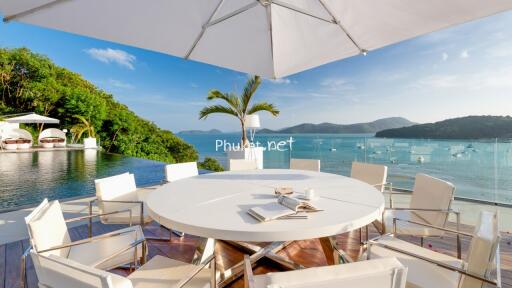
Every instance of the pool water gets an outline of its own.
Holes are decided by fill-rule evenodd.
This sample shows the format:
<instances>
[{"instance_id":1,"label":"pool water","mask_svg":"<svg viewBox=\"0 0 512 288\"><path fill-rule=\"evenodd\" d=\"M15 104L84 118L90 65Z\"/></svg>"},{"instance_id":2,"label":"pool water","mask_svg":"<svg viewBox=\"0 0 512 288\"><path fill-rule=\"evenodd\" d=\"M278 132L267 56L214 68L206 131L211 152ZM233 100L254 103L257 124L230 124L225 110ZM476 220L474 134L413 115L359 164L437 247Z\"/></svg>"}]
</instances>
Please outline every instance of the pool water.
<instances>
[{"instance_id":1,"label":"pool water","mask_svg":"<svg viewBox=\"0 0 512 288\"><path fill-rule=\"evenodd\" d=\"M82 150L78 151L48 151L20 153L0 153L0 209L10 208L27 205L36 205L45 198L52 199L61 199L80 196L90 196L95 194L94 179L106 177L127 172L135 174L137 186L146 186L160 183L164 178L164 169L165 163L101 152L96 150Z\"/></svg>"}]
</instances>

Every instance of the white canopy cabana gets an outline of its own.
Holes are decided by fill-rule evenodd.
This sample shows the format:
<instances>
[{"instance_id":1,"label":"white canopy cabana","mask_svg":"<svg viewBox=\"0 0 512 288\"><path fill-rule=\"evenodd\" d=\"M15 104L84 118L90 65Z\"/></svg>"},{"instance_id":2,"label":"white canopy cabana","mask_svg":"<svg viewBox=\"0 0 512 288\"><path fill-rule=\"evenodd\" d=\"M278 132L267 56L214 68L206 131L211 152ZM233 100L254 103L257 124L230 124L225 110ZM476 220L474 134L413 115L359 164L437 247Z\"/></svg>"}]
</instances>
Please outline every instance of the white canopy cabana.
<instances>
[{"instance_id":1,"label":"white canopy cabana","mask_svg":"<svg viewBox=\"0 0 512 288\"><path fill-rule=\"evenodd\" d=\"M26 115L5 119L5 122L12 123L19 123L28 124L32 123L43 124L58 124L60 121L57 119L44 116L33 113L31 113Z\"/></svg>"},{"instance_id":2,"label":"white canopy cabana","mask_svg":"<svg viewBox=\"0 0 512 288\"><path fill-rule=\"evenodd\" d=\"M511 9L512 0L423 0L415 1L391 0L188 0L0 0L0 10L4 15L4 21L18 21L152 50L269 78L279 78L330 62L359 54L437 30Z\"/></svg>"}]
</instances>

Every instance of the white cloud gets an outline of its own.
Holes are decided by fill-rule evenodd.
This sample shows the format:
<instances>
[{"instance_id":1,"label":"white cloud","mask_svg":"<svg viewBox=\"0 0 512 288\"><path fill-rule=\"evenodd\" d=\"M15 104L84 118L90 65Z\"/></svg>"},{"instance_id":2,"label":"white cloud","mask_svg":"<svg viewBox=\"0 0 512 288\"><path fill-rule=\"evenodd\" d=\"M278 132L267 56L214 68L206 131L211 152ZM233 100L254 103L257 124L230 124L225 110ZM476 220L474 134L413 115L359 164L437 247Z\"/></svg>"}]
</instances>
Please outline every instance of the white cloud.
<instances>
[{"instance_id":1,"label":"white cloud","mask_svg":"<svg viewBox=\"0 0 512 288\"><path fill-rule=\"evenodd\" d=\"M292 82L292 80L291 80L288 78L280 78L276 79L269 79L267 80L275 84L285 84L285 85L293 83ZM296 84L296 81L293 81L294 84L295 82Z\"/></svg>"},{"instance_id":2,"label":"white cloud","mask_svg":"<svg viewBox=\"0 0 512 288\"><path fill-rule=\"evenodd\" d=\"M456 88L460 91L468 90L495 89L512 88L512 70L512 66L499 69L485 70L474 73L471 73L462 75L432 75L420 79L410 86L414 88L432 88L436 89L445 88Z\"/></svg>"},{"instance_id":3,"label":"white cloud","mask_svg":"<svg viewBox=\"0 0 512 288\"><path fill-rule=\"evenodd\" d=\"M127 89L131 89L135 88L135 86L131 84L118 80L113 79L109 79L108 82L111 86L118 88Z\"/></svg>"},{"instance_id":4,"label":"white cloud","mask_svg":"<svg viewBox=\"0 0 512 288\"><path fill-rule=\"evenodd\" d=\"M460 53L459 57L463 59L471 57L470 56L470 55L468 51L469 50L464 50Z\"/></svg>"},{"instance_id":5,"label":"white cloud","mask_svg":"<svg viewBox=\"0 0 512 288\"><path fill-rule=\"evenodd\" d=\"M321 81L320 85L331 91L340 91L353 90L355 89L352 83L351 82L344 78L328 78Z\"/></svg>"},{"instance_id":6,"label":"white cloud","mask_svg":"<svg viewBox=\"0 0 512 288\"><path fill-rule=\"evenodd\" d=\"M449 56L446 52L443 52L442 55L442 59L443 61L447 61L447 60Z\"/></svg>"},{"instance_id":7,"label":"white cloud","mask_svg":"<svg viewBox=\"0 0 512 288\"><path fill-rule=\"evenodd\" d=\"M412 86L417 87L422 87L441 88L445 88L459 86L459 77L456 75L431 75L419 80L412 85Z\"/></svg>"},{"instance_id":8,"label":"white cloud","mask_svg":"<svg viewBox=\"0 0 512 288\"><path fill-rule=\"evenodd\" d=\"M121 50L113 49L109 48L105 49L94 48L91 48L84 51L95 59L108 64L111 63L115 63L123 67L133 70L135 69L134 64L136 60L135 56L125 51Z\"/></svg>"},{"instance_id":9,"label":"white cloud","mask_svg":"<svg viewBox=\"0 0 512 288\"><path fill-rule=\"evenodd\" d=\"M190 85L190 87L194 88L198 88L199 86L197 83L193 82L191 82Z\"/></svg>"},{"instance_id":10,"label":"white cloud","mask_svg":"<svg viewBox=\"0 0 512 288\"><path fill-rule=\"evenodd\" d=\"M512 42L508 42L499 45L493 46L486 51L487 52L487 56L492 57L508 57L512 56Z\"/></svg>"}]
</instances>

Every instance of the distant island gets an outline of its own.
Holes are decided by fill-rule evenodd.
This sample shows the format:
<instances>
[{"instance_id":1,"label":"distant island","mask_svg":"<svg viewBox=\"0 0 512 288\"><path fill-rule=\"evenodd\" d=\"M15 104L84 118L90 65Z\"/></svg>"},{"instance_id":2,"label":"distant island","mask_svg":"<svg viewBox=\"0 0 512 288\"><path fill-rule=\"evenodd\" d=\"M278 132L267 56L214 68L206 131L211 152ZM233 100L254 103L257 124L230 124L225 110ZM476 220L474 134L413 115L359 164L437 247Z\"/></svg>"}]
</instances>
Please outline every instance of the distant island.
<instances>
[{"instance_id":1,"label":"distant island","mask_svg":"<svg viewBox=\"0 0 512 288\"><path fill-rule=\"evenodd\" d=\"M223 132L217 129L213 129L209 130L186 130L178 132L177 135L193 135L210 134L218 134L223 133Z\"/></svg>"},{"instance_id":2,"label":"distant island","mask_svg":"<svg viewBox=\"0 0 512 288\"><path fill-rule=\"evenodd\" d=\"M384 130L376 133L376 137L389 138L444 139L477 139L500 138L512 138L512 117L508 116L468 116L464 117L450 119L433 123L415 125L407 127Z\"/></svg>"},{"instance_id":3,"label":"distant island","mask_svg":"<svg viewBox=\"0 0 512 288\"><path fill-rule=\"evenodd\" d=\"M306 123L290 127L277 130L263 129L259 130L258 133L263 134L271 134L278 133L289 134L308 133L315 134L313 133L333 134L354 133L352 134L375 133L384 129L399 128L414 125L415 123L401 117L391 117L377 120L372 122L351 124L340 124L326 123L316 124Z\"/></svg>"}]
</instances>

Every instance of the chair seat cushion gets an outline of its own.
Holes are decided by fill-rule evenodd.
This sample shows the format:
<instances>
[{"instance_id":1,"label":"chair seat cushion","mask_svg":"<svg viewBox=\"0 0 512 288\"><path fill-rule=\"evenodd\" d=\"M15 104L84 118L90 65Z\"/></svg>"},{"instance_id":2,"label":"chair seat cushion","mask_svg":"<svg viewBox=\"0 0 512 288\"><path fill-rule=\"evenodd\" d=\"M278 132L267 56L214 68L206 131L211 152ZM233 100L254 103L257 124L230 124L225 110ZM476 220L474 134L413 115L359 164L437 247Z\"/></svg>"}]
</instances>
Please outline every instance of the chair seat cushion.
<instances>
[{"instance_id":1,"label":"chair seat cushion","mask_svg":"<svg viewBox=\"0 0 512 288\"><path fill-rule=\"evenodd\" d=\"M458 273L440 267L419 259L388 249L379 247L372 244L369 250L370 255L370 259L392 257L396 257L402 264L408 268L407 279L407 287L417 287L456 288L460 277ZM411 253L434 260L459 268L464 268L465 264L462 260L415 245L391 236L385 235L378 240L378 242Z\"/></svg>"},{"instance_id":2,"label":"chair seat cushion","mask_svg":"<svg viewBox=\"0 0 512 288\"><path fill-rule=\"evenodd\" d=\"M103 260L106 259L113 254L126 248L135 241L143 237L143 233L140 226L131 226L111 233L124 232L133 230L133 232L124 234L95 241L84 244L71 247L68 258L79 263L100 269L107 270L126 264L133 262L134 258L134 248L128 250L117 256L102 263ZM142 244L137 246L137 258L142 257Z\"/></svg>"},{"instance_id":3,"label":"chair seat cushion","mask_svg":"<svg viewBox=\"0 0 512 288\"><path fill-rule=\"evenodd\" d=\"M134 288L161 288L173 287L183 279L190 275L190 272L196 267L195 265L186 263L161 256L156 256L140 268L127 277L131 280L131 281ZM197 288L210 287L210 268L204 268L187 283L185 287L190 288Z\"/></svg>"},{"instance_id":4,"label":"chair seat cushion","mask_svg":"<svg viewBox=\"0 0 512 288\"><path fill-rule=\"evenodd\" d=\"M430 228L425 226L415 224L404 221L397 221L397 234L403 235L422 236L441 236L444 234L442 230ZM386 225L386 233L393 233L393 218L398 218L404 220L408 220L421 223L426 223L425 220L420 217L412 211L396 210L386 210L384 216L384 221Z\"/></svg>"},{"instance_id":5,"label":"chair seat cushion","mask_svg":"<svg viewBox=\"0 0 512 288\"><path fill-rule=\"evenodd\" d=\"M403 269L403 265L397 259L391 258L379 259L374 260L357 262L348 264L309 268L301 270L297 270L284 272L270 273L263 275L255 275L254 278L256 288L265 288L271 285L276 285L283 288L291 287L296 288L311 287L320 288L343 287L383 287L381 283L389 283L393 277L396 281L405 281L405 274L396 275L396 278L393 275L397 269ZM403 287L399 285L395 287Z\"/></svg>"}]
</instances>

